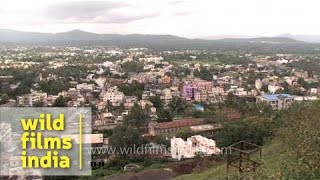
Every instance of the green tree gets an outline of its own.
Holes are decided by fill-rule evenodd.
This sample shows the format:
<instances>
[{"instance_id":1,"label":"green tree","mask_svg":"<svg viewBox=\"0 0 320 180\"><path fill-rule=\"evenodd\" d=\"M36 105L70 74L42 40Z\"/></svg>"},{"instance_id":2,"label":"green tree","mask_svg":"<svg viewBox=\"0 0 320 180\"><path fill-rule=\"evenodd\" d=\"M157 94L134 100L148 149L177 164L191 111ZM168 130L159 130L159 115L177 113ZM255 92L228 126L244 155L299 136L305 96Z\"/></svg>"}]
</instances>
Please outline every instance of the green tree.
<instances>
[{"instance_id":1,"label":"green tree","mask_svg":"<svg viewBox=\"0 0 320 180\"><path fill-rule=\"evenodd\" d=\"M172 112L173 116L179 115L177 116L182 116L186 113L188 108L188 104L180 97L173 97L172 101L169 103L168 107L171 112Z\"/></svg>"},{"instance_id":2,"label":"green tree","mask_svg":"<svg viewBox=\"0 0 320 180\"><path fill-rule=\"evenodd\" d=\"M119 86L119 90L125 94L127 96L135 96L139 98L137 99L141 99L144 88L144 84L142 83L136 82L138 81L134 81L130 84L123 84Z\"/></svg>"},{"instance_id":3,"label":"green tree","mask_svg":"<svg viewBox=\"0 0 320 180\"><path fill-rule=\"evenodd\" d=\"M173 117L171 113L168 109L160 109L158 110L157 108L157 115L158 117L157 122L167 122L172 121Z\"/></svg>"},{"instance_id":4,"label":"green tree","mask_svg":"<svg viewBox=\"0 0 320 180\"><path fill-rule=\"evenodd\" d=\"M46 92L49 94L57 94L62 91L67 90L70 88L69 83L66 81L59 80L57 81L42 81L38 83L39 87L41 91Z\"/></svg>"},{"instance_id":5,"label":"green tree","mask_svg":"<svg viewBox=\"0 0 320 180\"><path fill-rule=\"evenodd\" d=\"M103 130L102 133L103 133L103 137L106 137L104 138L109 137L113 135L113 130L109 129L105 129L107 130Z\"/></svg>"},{"instance_id":6,"label":"green tree","mask_svg":"<svg viewBox=\"0 0 320 180\"><path fill-rule=\"evenodd\" d=\"M320 100L310 105L302 105L302 104L293 106L283 117L285 120L284 128L280 130L280 136L282 136L285 142L288 147L288 151L290 158L286 160L282 169L282 173L285 179L305 180L314 179L319 179L320 175L320 133L319 128L320 130L319 116L320 118Z\"/></svg>"},{"instance_id":7,"label":"green tree","mask_svg":"<svg viewBox=\"0 0 320 180\"><path fill-rule=\"evenodd\" d=\"M270 137L272 137L275 133L277 129L275 125L275 121L271 119L266 117L261 117L255 116L244 120L240 120L236 121L222 123L224 128L217 134L217 142L220 147L226 147L232 144L243 140L254 143L259 145L263 145L265 141L265 138Z\"/></svg>"},{"instance_id":8,"label":"green tree","mask_svg":"<svg viewBox=\"0 0 320 180\"><path fill-rule=\"evenodd\" d=\"M15 90L13 94L14 95L21 95L30 93L31 85L29 84L21 83Z\"/></svg>"},{"instance_id":9,"label":"green tree","mask_svg":"<svg viewBox=\"0 0 320 180\"><path fill-rule=\"evenodd\" d=\"M32 105L35 107L43 107L44 103L43 105L43 102L39 101L36 102Z\"/></svg>"},{"instance_id":10,"label":"green tree","mask_svg":"<svg viewBox=\"0 0 320 180\"><path fill-rule=\"evenodd\" d=\"M71 100L71 99L67 97L59 96L55 101L53 105L53 107L66 107L67 106L67 102Z\"/></svg>"},{"instance_id":11,"label":"green tree","mask_svg":"<svg viewBox=\"0 0 320 180\"><path fill-rule=\"evenodd\" d=\"M159 95L155 96L153 96L149 97L149 100L157 110L159 109L163 109L163 104Z\"/></svg>"},{"instance_id":12,"label":"green tree","mask_svg":"<svg viewBox=\"0 0 320 180\"><path fill-rule=\"evenodd\" d=\"M137 104L135 104L131 109L131 110L128 115L124 117L124 123L125 125L129 125L140 128L145 127L147 126L150 120L151 119L149 114L147 110L143 109Z\"/></svg>"},{"instance_id":13,"label":"green tree","mask_svg":"<svg viewBox=\"0 0 320 180\"><path fill-rule=\"evenodd\" d=\"M189 137L190 137L195 134L191 131L191 129L189 128L183 128L179 130L175 133L175 137L184 139L185 140Z\"/></svg>"},{"instance_id":14,"label":"green tree","mask_svg":"<svg viewBox=\"0 0 320 180\"><path fill-rule=\"evenodd\" d=\"M118 151L122 149L129 148L137 148L143 144L145 143L139 131L136 127L128 125L123 125L116 127L113 131L112 136L109 138L110 144L113 147ZM127 154L119 154L122 156L127 156Z\"/></svg>"},{"instance_id":15,"label":"green tree","mask_svg":"<svg viewBox=\"0 0 320 180\"><path fill-rule=\"evenodd\" d=\"M164 107L161 99L160 96L156 95L158 96L153 96L149 98L149 100L157 110L157 112L156 113L158 117L157 122L167 122L172 121L173 117L173 116L172 112L168 109L164 109Z\"/></svg>"},{"instance_id":16,"label":"green tree","mask_svg":"<svg viewBox=\"0 0 320 180\"><path fill-rule=\"evenodd\" d=\"M132 61L130 62L126 62L123 64L122 65L123 71L126 72L136 72L134 73L142 72L144 67L144 64L140 62Z\"/></svg>"},{"instance_id":17,"label":"green tree","mask_svg":"<svg viewBox=\"0 0 320 180\"><path fill-rule=\"evenodd\" d=\"M1 95L0 98L0 104L4 104L8 102L9 102L9 98L8 94L5 93Z\"/></svg>"}]
</instances>

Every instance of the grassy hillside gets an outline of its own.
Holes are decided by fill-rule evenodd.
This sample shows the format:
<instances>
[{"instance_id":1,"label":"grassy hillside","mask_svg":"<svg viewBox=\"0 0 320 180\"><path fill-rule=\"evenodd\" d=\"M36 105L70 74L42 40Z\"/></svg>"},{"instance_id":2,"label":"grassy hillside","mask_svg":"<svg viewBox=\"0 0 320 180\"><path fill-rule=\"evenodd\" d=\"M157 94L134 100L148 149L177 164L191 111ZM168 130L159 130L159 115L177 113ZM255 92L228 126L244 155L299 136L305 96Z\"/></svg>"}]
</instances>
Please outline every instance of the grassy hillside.
<instances>
[{"instance_id":1,"label":"grassy hillside","mask_svg":"<svg viewBox=\"0 0 320 180\"><path fill-rule=\"evenodd\" d=\"M267 140L263 147L263 156L262 160L263 164L256 173L243 174L241 178L235 174L230 179L247 179L251 180L258 179L269 180L278 179L303 180L320 179L320 131L319 132L320 126L319 120L320 112L320 101L313 102L294 104L292 107L277 114L275 119L279 122L278 126L278 131L275 135L272 140ZM195 173L178 177L176 179L180 180L199 179L226 179L226 164L220 165L222 166L213 167L202 173ZM265 123L268 121L262 121Z\"/></svg>"},{"instance_id":2,"label":"grassy hillside","mask_svg":"<svg viewBox=\"0 0 320 180\"><path fill-rule=\"evenodd\" d=\"M282 160L287 159L288 155L285 150L284 145L280 140L276 139L275 139L264 145L262 151L263 151L263 155L262 160L264 164L263 165L259 170L260 172L269 177L271 177L277 174L279 174ZM213 167L204 172L185 175L179 176L174 179L178 180L191 180L189 179L205 180L209 179L216 180L226 179L226 162L225 164L215 167ZM235 170L232 174L236 174Z\"/></svg>"},{"instance_id":3,"label":"grassy hillside","mask_svg":"<svg viewBox=\"0 0 320 180\"><path fill-rule=\"evenodd\" d=\"M271 117L251 117L242 121L232 123L233 126L226 126L224 131L220 136L225 142L219 146L225 147L242 139L246 140L253 141L257 144L263 144L262 149L262 164L255 173L242 173L241 178L235 168L231 171L229 180L253 180L257 179L270 180L282 180L286 179L295 180L303 180L320 179L320 130L320 125L319 121L320 113L320 101L316 101L311 103L297 103L292 105L291 108L278 112ZM156 167L157 170L161 170L169 169L170 172L168 180L178 174L185 174L175 177L176 180L186 180L199 179L205 180L209 179L214 180L227 179L225 158L206 158L202 159L194 158L196 159L175 163L170 163L160 168ZM140 173L125 174L129 177L133 179L137 174L141 175L150 174L155 178L159 174L163 175L163 171L144 171ZM147 180L152 178L143 178ZM103 171L98 173L105 173Z\"/></svg>"}]
</instances>

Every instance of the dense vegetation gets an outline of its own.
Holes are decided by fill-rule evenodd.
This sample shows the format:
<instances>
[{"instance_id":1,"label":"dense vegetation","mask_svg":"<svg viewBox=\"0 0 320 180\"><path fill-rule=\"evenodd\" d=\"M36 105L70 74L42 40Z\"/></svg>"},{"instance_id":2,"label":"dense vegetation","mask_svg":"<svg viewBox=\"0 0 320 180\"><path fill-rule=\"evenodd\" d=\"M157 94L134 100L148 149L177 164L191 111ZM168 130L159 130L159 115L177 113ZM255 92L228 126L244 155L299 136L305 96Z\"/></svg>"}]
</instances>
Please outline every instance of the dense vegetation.
<instances>
[{"instance_id":1,"label":"dense vegetation","mask_svg":"<svg viewBox=\"0 0 320 180\"><path fill-rule=\"evenodd\" d=\"M227 124L226 128L222 133L222 145L226 145L241 140L245 140L263 145L263 166L255 173L245 173L241 174L235 173L231 174L230 179L249 180L253 179L276 180L305 180L318 179L320 176L320 153L320 143L319 139L320 135L319 129L320 125L318 117L320 116L319 107L320 109L320 101L307 104L295 104L289 109L277 112L268 118L260 115L256 117L249 118L242 121ZM183 176L176 178L181 180L186 179L220 179L226 177L225 164L219 164L206 171Z\"/></svg>"}]
</instances>

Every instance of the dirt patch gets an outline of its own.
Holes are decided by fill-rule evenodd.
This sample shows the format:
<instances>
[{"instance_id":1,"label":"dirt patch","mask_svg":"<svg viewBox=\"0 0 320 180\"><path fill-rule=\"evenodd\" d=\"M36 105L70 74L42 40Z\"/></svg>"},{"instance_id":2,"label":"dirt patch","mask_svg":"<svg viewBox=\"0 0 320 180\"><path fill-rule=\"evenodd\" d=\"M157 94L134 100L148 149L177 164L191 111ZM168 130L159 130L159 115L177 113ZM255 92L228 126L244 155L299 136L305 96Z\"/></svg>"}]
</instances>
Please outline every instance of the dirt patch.
<instances>
[{"instance_id":1,"label":"dirt patch","mask_svg":"<svg viewBox=\"0 0 320 180\"><path fill-rule=\"evenodd\" d=\"M170 180L177 176L185 174L188 174L196 172L201 172L206 170L210 167L214 166L219 165L224 162L223 158L215 156L212 156L208 157L199 157L182 161L176 162L172 162L168 163L167 167L169 168L165 169L148 169L137 173L133 172L129 172L118 176L112 177L106 177L103 179L108 180L150 180L148 179L157 180Z\"/></svg>"},{"instance_id":2,"label":"dirt patch","mask_svg":"<svg viewBox=\"0 0 320 180\"><path fill-rule=\"evenodd\" d=\"M198 157L200 158L191 159L179 162L171 163L167 166L171 169L177 174L175 175L189 174L195 172L200 172L204 171L210 167L220 164L224 161L221 158L217 157L204 157L202 158Z\"/></svg>"},{"instance_id":3,"label":"dirt patch","mask_svg":"<svg viewBox=\"0 0 320 180\"><path fill-rule=\"evenodd\" d=\"M148 170L145 170L141 172L137 173L130 172L119 176L106 178L103 179L110 180L151 180L149 179L156 180L169 180L173 179L174 176L175 178L175 174L174 172L167 169L152 169Z\"/></svg>"}]
</instances>

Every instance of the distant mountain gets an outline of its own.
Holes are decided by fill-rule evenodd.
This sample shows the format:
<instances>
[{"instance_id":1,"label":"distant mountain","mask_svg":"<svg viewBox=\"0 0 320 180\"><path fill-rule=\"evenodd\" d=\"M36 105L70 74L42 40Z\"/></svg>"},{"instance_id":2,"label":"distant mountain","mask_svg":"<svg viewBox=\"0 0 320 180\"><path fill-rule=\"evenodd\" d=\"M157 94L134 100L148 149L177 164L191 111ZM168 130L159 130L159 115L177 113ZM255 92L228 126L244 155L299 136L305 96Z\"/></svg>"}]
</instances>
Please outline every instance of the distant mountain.
<instances>
[{"instance_id":1,"label":"distant mountain","mask_svg":"<svg viewBox=\"0 0 320 180\"><path fill-rule=\"evenodd\" d=\"M302 41L313 43L320 43L320 35L298 35L286 34L282 34L278 36L280 37L284 37L293 39L297 40Z\"/></svg>"},{"instance_id":2,"label":"distant mountain","mask_svg":"<svg viewBox=\"0 0 320 180\"><path fill-rule=\"evenodd\" d=\"M259 43L268 43L272 44L287 43L303 43L303 42L293 39L285 37L259 37L257 38L240 38L236 39L234 38L230 38L220 39L223 41L238 41L242 42Z\"/></svg>"},{"instance_id":3,"label":"distant mountain","mask_svg":"<svg viewBox=\"0 0 320 180\"><path fill-rule=\"evenodd\" d=\"M158 42L159 43L171 43L178 44L186 41L190 41L190 39L169 35L149 35L131 34L127 35L113 34L98 34L84 31L80 30L74 30L66 32L58 33L46 33L28 32L24 32L6 29L0 29L0 42L15 43L44 44L42 43L55 44L72 44L76 43L85 44L87 43L88 45L95 44L118 45L124 44L131 45L145 43L146 45Z\"/></svg>"},{"instance_id":4,"label":"distant mountain","mask_svg":"<svg viewBox=\"0 0 320 180\"><path fill-rule=\"evenodd\" d=\"M40 41L44 39L48 39L49 38L51 34L47 33L28 32L26 32L18 31L6 29L0 29L0 41L3 42L21 42L21 43L25 42Z\"/></svg>"},{"instance_id":5,"label":"distant mountain","mask_svg":"<svg viewBox=\"0 0 320 180\"><path fill-rule=\"evenodd\" d=\"M215 35L211 36L203 37L203 39L210 40L214 40L229 39L244 39L257 38L261 36L253 35L249 35L233 34L218 34L220 35Z\"/></svg>"},{"instance_id":6,"label":"distant mountain","mask_svg":"<svg viewBox=\"0 0 320 180\"><path fill-rule=\"evenodd\" d=\"M245 41L251 39L251 40L254 39L267 38L264 40L269 40L273 38L276 38L273 40L279 41L283 41L281 40L287 41L291 41L290 39L298 41L302 41L312 43L320 43L320 35L297 35L287 34L283 34L273 37L261 37L256 35L254 36L246 35L228 34L221 34L223 35L209 36L204 38L204 39L211 40L223 40L221 39L243 40ZM278 38L287 38L287 40L283 39L275 39Z\"/></svg>"},{"instance_id":7,"label":"distant mountain","mask_svg":"<svg viewBox=\"0 0 320 180\"><path fill-rule=\"evenodd\" d=\"M102 35L93 33L80 30L74 30L66 32L65 32L53 34L52 33L50 38L51 38L55 40L65 40L63 41L72 40L98 40L102 37L100 36Z\"/></svg>"},{"instance_id":8,"label":"distant mountain","mask_svg":"<svg viewBox=\"0 0 320 180\"><path fill-rule=\"evenodd\" d=\"M124 35L116 34L98 34L79 30L75 30L59 33L48 33L24 32L6 29L0 29L0 43L12 44L13 45L17 44L34 45L65 45L87 46L96 45L101 46L133 47L144 47L158 49L212 49L224 51L228 50L232 51L240 49L244 51L252 50L265 52L284 51L300 51L300 49L315 49L316 45L292 39L289 37L272 37L250 38L229 38L216 40L196 39L191 39L170 35L155 35L133 34Z\"/></svg>"}]
</instances>

